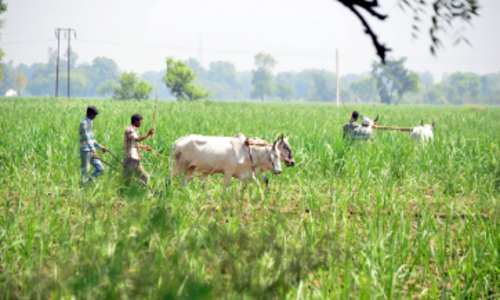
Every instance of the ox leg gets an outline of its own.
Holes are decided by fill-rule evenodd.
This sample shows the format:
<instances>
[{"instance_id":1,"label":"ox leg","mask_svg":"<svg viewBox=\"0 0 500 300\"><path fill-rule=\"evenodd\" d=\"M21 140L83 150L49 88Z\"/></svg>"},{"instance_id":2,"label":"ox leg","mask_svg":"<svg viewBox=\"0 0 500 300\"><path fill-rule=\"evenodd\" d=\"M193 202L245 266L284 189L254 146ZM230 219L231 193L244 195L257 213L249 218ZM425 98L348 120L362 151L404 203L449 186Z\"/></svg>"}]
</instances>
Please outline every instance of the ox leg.
<instances>
[{"instance_id":1,"label":"ox leg","mask_svg":"<svg viewBox=\"0 0 500 300\"><path fill-rule=\"evenodd\" d=\"M203 173L202 173L200 177L200 181L202 189L205 189L206 186L206 182L205 181L209 174Z\"/></svg>"},{"instance_id":2,"label":"ox leg","mask_svg":"<svg viewBox=\"0 0 500 300\"><path fill-rule=\"evenodd\" d=\"M229 184L231 181L232 177L232 173L225 173L224 176L224 189L226 190L228 188Z\"/></svg>"},{"instance_id":3,"label":"ox leg","mask_svg":"<svg viewBox=\"0 0 500 300\"><path fill-rule=\"evenodd\" d=\"M231 182L232 177L232 173L224 173L224 188L222 193L221 198L224 199L224 194L228 187L230 182Z\"/></svg>"},{"instance_id":4,"label":"ox leg","mask_svg":"<svg viewBox=\"0 0 500 300\"><path fill-rule=\"evenodd\" d=\"M264 181L267 193L268 191L269 193L268 180L265 176L261 174L260 177L261 180Z\"/></svg>"},{"instance_id":5,"label":"ox leg","mask_svg":"<svg viewBox=\"0 0 500 300\"><path fill-rule=\"evenodd\" d=\"M188 184L193 178L193 174L195 170L194 166L185 170L184 175L182 179L182 183L184 186Z\"/></svg>"}]
</instances>

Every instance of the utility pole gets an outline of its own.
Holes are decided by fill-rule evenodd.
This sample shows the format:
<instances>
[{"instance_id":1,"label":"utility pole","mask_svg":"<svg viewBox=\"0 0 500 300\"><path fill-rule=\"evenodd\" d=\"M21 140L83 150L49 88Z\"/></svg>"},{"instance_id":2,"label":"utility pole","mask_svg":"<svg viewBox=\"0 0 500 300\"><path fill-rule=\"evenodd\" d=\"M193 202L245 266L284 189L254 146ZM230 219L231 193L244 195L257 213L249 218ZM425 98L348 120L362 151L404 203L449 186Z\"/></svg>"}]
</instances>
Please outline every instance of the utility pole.
<instances>
[{"instance_id":1,"label":"utility pole","mask_svg":"<svg viewBox=\"0 0 500 300\"><path fill-rule=\"evenodd\" d=\"M336 91L337 107L339 107L339 97L340 93L339 84L339 52L337 48L336 51Z\"/></svg>"},{"instance_id":2,"label":"utility pole","mask_svg":"<svg viewBox=\"0 0 500 300\"><path fill-rule=\"evenodd\" d=\"M70 96L70 69L71 57L70 58L71 49L70 42L71 38L71 34L73 31L75 39L76 37L76 31L75 29L67 28L68 29L61 28L57 28L56 36L58 39L58 55L57 60L56 81L56 97L58 97L59 79L59 71L60 49L60 35L61 31L65 31L65 37L67 32L68 36L68 47L67 51L68 55L68 63L67 67L68 75L68 99Z\"/></svg>"},{"instance_id":3,"label":"utility pole","mask_svg":"<svg viewBox=\"0 0 500 300\"><path fill-rule=\"evenodd\" d=\"M59 85L58 86L59 80L59 68L60 50L60 29L58 28L56 32L56 36L58 40L58 51L56 69L56 81L55 96L57 99L58 95L58 91Z\"/></svg>"},{"instance_id":4,"label":"utility pole","mask_svg":"<svg viewBox=\"0 0 500 300\"><path fill-rule=\"evenodd\" d=\"M200 30L199 40L198 55L198 59L201 67L203 67L203 55L202 38L202 33Z\"/></svg>"},{"instance_id":5,"label":"utility pole","mask_svg":"<svg viewBox=\"0 0 500 300\"><path fill-rule=\"evenodd\" d=\"M67 65L68 73L67 79L68 83L67 84L68 94L68 98L70 98L70 63L71 65L70 56L71 50L70 45L71 33L71 29L68 28L68 61Z\"/></svg>"},{"instance_id":6,"label":"utility pole","mask_svg":"<svg viewBox=\"0 0 500 300\"><path fill-rule=\"evenodd\" d=\"M71 62L70 58L71 48L70 43L71 37L71 33L73 30L74 34L75 38L76 38L76 31L77 30L68 28L67 31L68 29L68 98L70 98L70 68Z\"/></svg>"}]
</instances>

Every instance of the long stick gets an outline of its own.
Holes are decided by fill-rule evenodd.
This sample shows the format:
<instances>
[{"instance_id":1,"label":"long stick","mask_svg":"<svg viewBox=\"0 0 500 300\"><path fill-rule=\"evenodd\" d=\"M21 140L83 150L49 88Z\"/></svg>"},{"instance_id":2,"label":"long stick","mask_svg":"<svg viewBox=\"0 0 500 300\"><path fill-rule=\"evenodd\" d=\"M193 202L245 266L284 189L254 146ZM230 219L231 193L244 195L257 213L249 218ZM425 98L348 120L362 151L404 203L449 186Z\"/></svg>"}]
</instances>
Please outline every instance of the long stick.
<instances>
[{"instance_id":1,"label":"long stick","mask_svg":"<svg viewBox=\"0 0 500 300\"><path fill-rule=\"evenodd\" d=\"M375 126L374 129L379 130L386 130L403 131L413 131L413 127L405 127L387 126Z\"/></svg>"},{"instance_id":2,"label":"long stick","mask_svg":"<svg viewBox=\"0 0 500 300\"><path fill-rule=\"evenodd\" d=\"M112 165L110 163L103 160L99 157L98 160L99 160L103 163L107 165L111 168L118 172L120 172L120 170ZM141 184L145 186L147 186L147 184L146 184L139 179L134 177L133 179L138 181Z\"/></svg>"},{"instance_id":3,"label":"long stick","mask_svg":"<svg viewBox=\"0 0 500 300\"><path fill-rule=\"evenodd\" d=\"M105 161L100 158L97 158L97 160L99 160L103 163L107 165L111 168L119 172L121 171L109 163Z\"/></svg>"},{"instance_id":4,"label":"long stick","mask_svg":"<svg viewBox=\"0 0 500 300\"><path fill-rule=\"evenodd\" d=\"M155 128L155 124L156 114L158 101L159 87L157 87L156 100L154 113L153 122L153 126L151 127Z\"/></svg>"},{"instance_id":5,"label":"long stick","mask_svg":"<svg viewBox=\"0 0 500 300\"><path fill-rule=\"evenodd\" d=\"M114 158L119 162L120 162L121 165L125 167L124 163L120 160L108 149L107 152Z\"/></svg>"},{"instance_id":6,"label":"long stick","mask_svg":"<svg viewBox=\"0 0 500 300\"><path fill-rule=\"evenodd\" d=\"M348 113L349 114L351 114L347 107L346 106L344 102L342 102L342 103L344 107Z\"/></svg>"}]
</instances>

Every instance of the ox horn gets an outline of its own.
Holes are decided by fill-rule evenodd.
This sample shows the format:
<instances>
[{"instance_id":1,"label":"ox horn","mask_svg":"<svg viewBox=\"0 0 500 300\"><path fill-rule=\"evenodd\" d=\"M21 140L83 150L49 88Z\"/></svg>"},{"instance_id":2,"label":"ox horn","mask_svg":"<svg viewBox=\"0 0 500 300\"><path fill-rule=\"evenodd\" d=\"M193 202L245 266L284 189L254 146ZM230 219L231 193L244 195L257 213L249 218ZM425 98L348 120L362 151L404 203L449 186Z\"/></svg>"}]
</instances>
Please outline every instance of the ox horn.
<instances>
[{"instance_id":1,"label":"ox horn","mask_svg":"<svg viewBox=\"0 0 500 300\"><path fill-rule=\"evenodd\" d=\"M436 127L435 126L435 122L433 120L432 124L432 128Z\"/></svg>"},{"instance_id":2,"label":"ox horn","mask_svg":"<svg viewBox=\"0 0 500 300\"><path fill-rule=\"evenodd\" d=\"M379 117L379 115L377 115L376 120L375 118L374 123L376 123L378 121Z\"/></svg>"},{"instance_id":3,"label":"ox horn","mask_svg":"<svg viewBox=\"0 0 500 300\"><path fill-rule=\"evenodd\" d=\"M280 137L281 141L283 141L284 135L285 134L281 133L281 139Z\"/></svg>"},{"instance_id":4,"label":"ox horn","mask_svg":"<svg viewBox=\"0 0 500 300\"><path fill-rule=\"evenodd\" d=\"M424 124L422 119L421 122L421 126L425 125Z\"/></svg>"}]
</instances>

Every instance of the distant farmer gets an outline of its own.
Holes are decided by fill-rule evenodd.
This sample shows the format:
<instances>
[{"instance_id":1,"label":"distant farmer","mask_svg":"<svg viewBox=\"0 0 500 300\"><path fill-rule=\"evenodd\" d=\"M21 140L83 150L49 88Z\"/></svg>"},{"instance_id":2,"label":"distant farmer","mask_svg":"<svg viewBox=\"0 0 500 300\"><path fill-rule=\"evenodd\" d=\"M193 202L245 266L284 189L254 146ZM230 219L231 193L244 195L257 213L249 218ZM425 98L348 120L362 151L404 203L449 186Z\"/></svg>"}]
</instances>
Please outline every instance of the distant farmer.
<instances>
[{"instance_id":1,"label":"distant farmer","mask_svg":"<svg viewBox=\"0 0 500 300\"><path fill-rule=\"evenodd\" d=\"M108 150L94 140L93 127L93 121L98 114L98 109L94 106L89 106L87 109L87 114L84 120L80 124L79 128L80 140L81 173L81 179L83 183L88 181L92 181L99 176L103 174L104 170L97 153L95 147L100 148L104 153ZM85 174L87 173L89 168L90 163L95 169L89 178L85 178Z\"/></svg>"},{"instance_id":2,"label":"distant farmer","mask_svg":"<svg viewBox=\"0 0 500 300\"><path fill-rule=\"evenodd\" d=\"M351 120L343 125L344 135L343 133L343 138L350 138L353 131L360 126L356 121L358 120L359 114L357 111L353 111Z\"/></svg>"},{"instance_id":3,"label":"distant farmer","mask_svg":"<svg viewBox=\"0 0 500 300\"><path fill-rule=\"evenodd\" d=\"M138 136L138 129L142 124L142 116L139 114L134 114L131 118L131 125L126 130L124 136L124 163L123 176L125 184L129 184L132 177L138 178L142 185L147 186L148 177L143 168L141 161L142 158L139 153L139 149L143 149L147 151L151 151L151 147L146 145L141 145L137 143L142 141L154 134L155 130L152 128L145 134L141 136Z\"/></svg>"},{"instance_id":4,"label":"distant farmer","mask_svg":"<svg viewBox=\"0 0 500 300\"><path fill-rule=\"evenodd\" d=\"M352 133L352 138L358 140L365 140L365 141L374 139L373 132L374 125L375 125L378 120L378 114L376 120L372 120L368 118L363 118L362 121L362 126L355 129Z\"/></svg>"}]
</instances>

